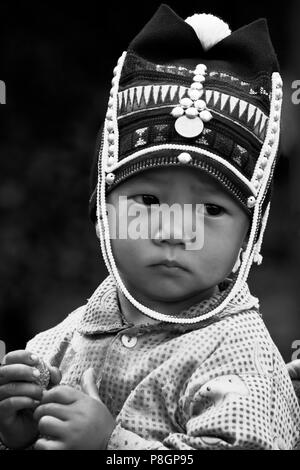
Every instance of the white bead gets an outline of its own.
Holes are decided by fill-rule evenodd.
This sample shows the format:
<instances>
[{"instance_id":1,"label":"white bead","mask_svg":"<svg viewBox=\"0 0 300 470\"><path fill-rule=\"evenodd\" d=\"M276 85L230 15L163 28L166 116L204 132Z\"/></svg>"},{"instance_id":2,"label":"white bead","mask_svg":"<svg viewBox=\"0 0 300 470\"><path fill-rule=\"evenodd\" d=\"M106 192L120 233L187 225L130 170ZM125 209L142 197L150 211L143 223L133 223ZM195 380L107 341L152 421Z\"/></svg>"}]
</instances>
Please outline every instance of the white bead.
<instances>
[{"instance_id":1,"label":"white bead","mask_svg":"<svg viewBox=\"0 0 300 470\"><path fill-rule=\"evenodd\" d=\"M110 173L106 175L105 179L106 183L110 185L111 184L114 182L115 176L113 173Z\"/></svg>"},{"instance_id":2,"label":"white bead","mask_svg":"<svg viewBox=\"0 0 300 470\"><path fill-rule=\"evenodd\" d=\"M255 252L254 257L253 259L256 264L260 265L262 262L263 258L261 254L260 253L256 253Z\"/></svg>"},{"instance_id":3,"label":"white bead","mask_svg":"<svg viewBox=\"0 0 300 470\"><path fill-rule=\"evenodd\" d=\"M110 133L108 136L108 142L112 144L115 142L115 138L114 133Z\"/></svg>"},{"instance_id":4,"label":"white bead","mask_svg":"<svg viewBox=\"0 0 300 470\"><path fill-rule=\"evenodd\" d=\"M195 101L200 99L203 94L203 90L189 89L188 91L188 95L191 99L191 100Z\"/></svg>"},{"instance_id":5,"label":"white bead","mask_svg":"<svg viewBox=\"0 0 300 470\"><path fill-rule=\"evenodd\" d=\"M277 82L276 87L277 89L281 89L283 85L282 79L280 78L281 79Z\"/></svg>"},{"instance_id":6,"label":"white bead","mask_svg":"<svg viewBox=\"0 0 300 470\"><path fill-rule=\"evenodd\" d=\"M274 114L274 120L275 122L279 121L279 114L275 113L277 114Z\"/></svg>"},{"instance_id":7,"label":"white bead","mask_svg":"<svg viewBox=\"0 0 300 470\"><path fill-rule=\"evenodd\" d=\"M190 88L192 89L201 90L203 89L203 85L201 83L197 82L194 82L192 83Z\"/></svg>"},{"instance_id":8,"label":"white bead","mask_svg":"<svg viewBox=\"0 0 300 470\"><path fill-rule=\"evenodd\" d=\"M248 196L247 203L248 208L251 208L255 206L256 200L254 196L250 196L249 198Z\"/></svg>"},{"instance_id":9,"label":"white bead","mask_svg":"<svg viewBox=\"0 0 300 470\"><path fill-rule=\"evenodd\" d=\"M195 101L194 105L199 111L203 111L206 107L206 102L203 100L199 100Z\"/></svg>"},{"instance_id":10,"label":"white bead","mask_svg":"<svg viewBox=\"0 0 300 470\"><path fill-rule=\"evenodd\" d=\"M275 94L275 98L276 100L280 100L282 98L283 94L281 90L277 90Z\"/></svg>"},{"instance_id":11,"label":"white bead","mask_svg":"<svg viewBox=\"0 0 300 470\"><path fill-rule=\"evenodd\" d=\"M268 161L269 160L265 157L263 157L260 163L260 167L264 169L267 165Z\"/></svg>"},{"instance_id":12,"label":"white bead","mask_svg":"<svg viewBox=\"0 0 300 470\"><path fill-rule=\"evenodd\" d=\"M278 125L274 123L272 127L271 133L272 132L274 134L276 134L278 131Z\"/></svg>"},{"instance_id":13,"label":"white bead","mask_svg":"<svg viewBox=\"0 0 300 470\"><path fill-rule=\"evenodd\" d=\"M115 147L112 143L110 146L109 144L108 150L109 155L110 154L114 154Z\"/></svg>"},{"instance_id":14,"label":"white bead","mask_svg":"<svg viewBox=\"0 0 300 470\"><path fill-rule=\"evenodd\" d=\"M111 82L112 86L115 86L117 81L116 77L113 77L112 81Z\"/></svg>"},{"instance_id":15,"label":"white bead","mask_svg":"<svg viewBox=\"0 0 300 470\"><path fill-rule=\"evenodd\" d=\"M196 82L202 83L206 80L205 79L204 75L197 74L197 76L196 74L193 78L193 81Z\"/></svg>"},{"instance_id":16,"label":"white bead","mask_svg":"<svg viewBox=\"0 0 300 470\"><path fill-rule=\"evenodd\" d=\"M181 163L185 164L189 163L192 159L191 155L189 153L185 152L181 153L181 154L177 156L178 161Z\"/></svg>"},{"instance_id":17,"label":"white bead","mask_svg":"<svg viewBox=\"0 0 300 470\"><path fill-rule=\"evenodd\" d=\"M113 118L113 113L111 109L110 108L107 112L106 117L108 120L112 120Z\"/></svg>"},{"instance_id":18,"label":"white bead","mask_svg":"<svg viewBox=\"0 0 300 470\"><path fill-rule=\"evenodd\" d=\"M254 182L254 188L257 189L258 189L259 185L259 183L256 179Z\"/></svg>"},{"instance_id":19,"label":"white bead","mask_svg":"<svg viewBox=\"0 0 300 470\"><path fill-rule=\"evenodd\" d=\"M183 115L184 113L184 109L181 107L178 106L174 108L173 109L171 112L172 116L176 118L177 118Z\"/></svg>"},{"instance_id":20,"label":"white bead","mask_svg":"<svg viewBox=\"0 0 300 470\"><path fill-rule=\"evenodd\" d=\"M280 104L279 103L275 103L274 109L277 111L281 110L280 109Z\"/></svg>"},{"instance_id":21,"label":"white bead","mask_svg":"<svg viewBox=\"0 0 300 470\"><path fill-rule=\"evenodd\" d=\"M117 65L113 70L113 74L116 75L117 75L117 73L119 68Z\"/></svg>"},{"instance_id":22,"label":"white bead","mask_svg":"<svg viewBox=\"0 0 300 470\"><path fill-rule=\"evenodd\" d=\"M257 171L256 175L257 179L261 179L263 177L264 173L264 172L260 167Z\"/></svg>"},{"instance_id":23,"label":"white bead","mask_svg":"<svg viewBox=\"0 0 300 470\"><path fill-rule=\"evenodd\" d=\"M206 72L207 68L208 67L204 64L198 64L196 67L195 72L198 74L204 74Z\"/></svg>"},{"instance_id":24,"label":"white bead","mask_svg":"<svg viewBox=\"0 0 300 470\"><path fill-rule=\"evenodd\" d=\"M272 136L269 140L269 145L272 146L273 146L275 141L273 137Z\"/></svg>"},{"instance_id":25,"label":"white bead","mask_svg":"<svg viewBox=\"0 0 300 470\"><path fill-rule=\"evenodd\" d=\"M108 107L111 108L113 107L114 101L113 97L110 97L108 103Z\"/></svg>"},{"instance_id":26,"label":"white bead","mask_svg":"<svg viewBox=\"0 0 300 470\"><path fill-rule=\"evenodd\" d=\"M112 87L110 91L110 97L113 97L115 94L115 89L116 91L115 87Z\"/></svg>"},{"instance_id":27,"label":"white bead","mask_svg":"<svg viewBox=\"0 0 300 470\"><path fill-rule=\"evenodd\" d=\"M197 115L198 117L198 111L195 107L191 107L187 109L186 109L185 113L188 118L192 118L191 119L196 117Z\"/></svg>"},{"instance_id":28,"label":"white bead","mask_svg":"<svg viewBox=\"0 0 300 470\"><path fill-rule=\"evenodd\" d=\"M110 167L114 164L115 160L113 157L108 157L107 164L108 167Z\"/></svg>"},{"instance_id":29,"label":"white bead","mask_svg":"<svg viewBox=\"0 0 300 470\"><path fill-rule=\"evenodd\" d=\"M107 127L108 131L110 132L114 130L114 126L112 122L108 122Z\"/></svg>"},{"instance_id":30,"label":"white bead","mask_svg":"<svg viewBox=\"0 0 300 470\"><path fill-rule=\"evenodd\" d=\"M200 118L205 122L209 122L213 117L211 113L207 110L205 110L200 112Z\"/></svg>"},{"instance_id":31,"label":"white bead","mask_svg":"<svg viewBox=\"0 0 300 470\"><path fill-rule=\"evenodd\" d=\"M265 156L268 157L270 156L272 152L272 148L269 146L268 145L265 152Z\"/></svg>"},{"instance_id":32,"label":"white bead","mask_svg":"<svg viewBox=\"0 0 300 470\"><path fill-rule=\"evenodd\" d=\"M180 105L184 108L189 108L193 103L191 99L186 97L187 98L182 98L180 101Z\"/></svg>"}]
</instances>

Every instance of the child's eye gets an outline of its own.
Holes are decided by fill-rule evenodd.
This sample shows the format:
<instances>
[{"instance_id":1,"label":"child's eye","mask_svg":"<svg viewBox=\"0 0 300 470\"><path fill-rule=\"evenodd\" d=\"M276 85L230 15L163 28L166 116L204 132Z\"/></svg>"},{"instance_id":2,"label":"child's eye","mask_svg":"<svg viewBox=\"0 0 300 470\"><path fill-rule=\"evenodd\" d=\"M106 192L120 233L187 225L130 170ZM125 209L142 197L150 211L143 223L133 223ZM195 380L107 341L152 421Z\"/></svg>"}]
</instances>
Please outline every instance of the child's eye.
<instances>
[{"instance_id":1,"label":"child's eye","mask_svg":"<svg viewBox=\"0 0 300 470\"><path fill-rule=\"evenodd\" d=\"M142 194L144 195L139 195L135 196L135 200L138 202L143 204L147 206L155 205L159 204L159 200L156 196L152 195Z\"/></svg>"},{"instance_id":2,"label":"child's eye","mask_svg":"<svg viewBox=\"0 0 300 470\"><path fill-rule=\"evenodd\" d=\"M216 216L220 215L224 213L224 209L220 206L213 204L204 204L207 214L211 216Z\"/></svg>"}]
</instances>

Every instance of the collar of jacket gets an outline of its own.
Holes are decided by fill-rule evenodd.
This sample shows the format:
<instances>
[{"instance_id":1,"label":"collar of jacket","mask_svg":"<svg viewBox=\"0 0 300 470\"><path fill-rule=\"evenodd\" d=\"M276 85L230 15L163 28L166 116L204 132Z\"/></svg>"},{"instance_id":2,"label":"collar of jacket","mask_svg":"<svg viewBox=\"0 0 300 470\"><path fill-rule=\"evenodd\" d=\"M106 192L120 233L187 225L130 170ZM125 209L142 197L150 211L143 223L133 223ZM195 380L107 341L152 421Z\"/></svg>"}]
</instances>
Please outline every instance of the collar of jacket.
<instances>
[{"instance_id":1,"label":"collar of jacket","mask_svg":"<svg viewBox=\"0 0 300 470\"><path fill-rule=\"evenodd\" d=\"M147 323L146 319L144 324L135 325L127 321L120 309L117 291L117 287L112 276L108 276L98 287L88 301L81 319L78 326L79 333L86 335L96 335L117 332L123 330L130 330L130 334L135 335L143 334L148 331L152 332L165 330L174 331L181 333L192 330L202 328L211 323L219 321L225 316L236 314L246 309L242 304L239 308L231 309L226 309L217 316L201 322L190 324L175 324L161 321L156 323ZM210 299L192 306L184 311L184 315L190 317L201 314L201 311L206 311L208 306L208 301L211 304L216 302L224 292L219 292ZM253 299L252 307L258 309L258 300L249 293L251 299ZM228 280L227 284L228 288L232 281ZM248 302L247 308L250 307Z\"/></svg>"}]
</instances>

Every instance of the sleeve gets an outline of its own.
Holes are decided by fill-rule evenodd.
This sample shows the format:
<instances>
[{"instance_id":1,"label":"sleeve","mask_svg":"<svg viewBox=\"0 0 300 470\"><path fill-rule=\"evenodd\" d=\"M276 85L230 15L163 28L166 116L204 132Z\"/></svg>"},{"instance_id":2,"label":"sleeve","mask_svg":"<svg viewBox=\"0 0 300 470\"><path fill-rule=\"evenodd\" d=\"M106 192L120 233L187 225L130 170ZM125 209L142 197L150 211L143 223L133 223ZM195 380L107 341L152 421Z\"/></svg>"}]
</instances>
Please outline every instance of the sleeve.
<instances>
[{"instance_id":1,"label":"sleeve","mask_svg":"<svg viewBox=\"0 0 300 470\"><path fill-rule=\"evenodd\" d=\"M294 391L284 363L275 346L268 337L256 339L253 335L248 339L230 332L221 345L201 364L194 371L179 394L176 413L177 421L174 432L157 439L158 433L149 431L147 437L141 429L130 428L130 422L134 422L135 408L131 409L131 419L126 420L126 424L119 421L108 442L108 450L126 449L169 450L216 450L251 449L255 450L294 449L300 441L300 411ZM162 408L168 406L166 402L161 404Z\"/></svg>"}]
</instances>

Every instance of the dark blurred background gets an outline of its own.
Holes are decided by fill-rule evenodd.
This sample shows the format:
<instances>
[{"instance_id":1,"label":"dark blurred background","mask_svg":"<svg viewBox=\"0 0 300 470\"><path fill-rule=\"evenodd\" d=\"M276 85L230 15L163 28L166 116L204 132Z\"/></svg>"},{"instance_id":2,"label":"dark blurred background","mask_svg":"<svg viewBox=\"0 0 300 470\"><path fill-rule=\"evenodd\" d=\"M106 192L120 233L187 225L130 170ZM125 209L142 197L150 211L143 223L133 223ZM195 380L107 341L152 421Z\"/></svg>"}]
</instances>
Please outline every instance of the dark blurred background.
<instances>
[{"instance_id":1,"label":"dark blurred background","mask_svg":"<svg viewBox=\"0 0 300 470\"><path fill-rule=\"evenodd\" d=\"M97 132L104 117L113 69L118 58L134 36L149 19L161 2L152 0L138 4L133 2L35 3L29 1L17 3L2 1L0 5L0 80L5 81L7 89L6 104L0 106L0 339L5 340L8 350L24 347L27 340L35 334L56 324L75 308L84 303L107 273L103 263L94 230L88 218L89 174ZM227 21L233 30L260 17L267 17L273 42L281 64L285 87L282 152L275 180L275 191L263 249L264 261L262 265L253 269L249 282L253 294L260 298L263 316L272 336L286 360L291 358L293 341L300 340L300 288L299 277L300 255L300 127L300 105L292 104L292 82L300 79L300 1L286 1L277 6L266 1L171 1L167 3L183 18L197 12L213 13Z\"/></svg>"}]
</instances>

